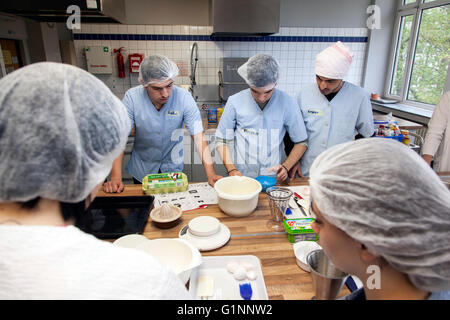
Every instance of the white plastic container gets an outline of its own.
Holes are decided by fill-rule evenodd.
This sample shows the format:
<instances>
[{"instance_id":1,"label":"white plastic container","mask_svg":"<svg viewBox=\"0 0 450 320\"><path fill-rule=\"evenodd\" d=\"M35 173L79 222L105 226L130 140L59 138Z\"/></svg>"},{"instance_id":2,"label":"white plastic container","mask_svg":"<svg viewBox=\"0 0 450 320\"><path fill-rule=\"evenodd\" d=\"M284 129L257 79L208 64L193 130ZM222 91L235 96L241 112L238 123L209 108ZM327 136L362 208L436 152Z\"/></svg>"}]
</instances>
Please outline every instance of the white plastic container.
<instances>
[{"instance_id":1,"label":"white plastic container","mask_svg":"<svg viewBox=\"0 0 450 320\"><path fill-rule=\"evenodd\" d=\"M229 176L231 177L226 177L219 180L215 183L214 188L218 196L218 204L220 209L228 215L236 217L244 217L249 215L257 208L259 194L262 190L261 184L256 180L252 178L243 176Z\"/></svg>"},{"instance_id":2,"label":"white plastic container","mask_svg":"<svg viewBox=\"0 0 450 320\"><path fill-rule=\"evenodd\" d=\"M185 284L188 282L192 270L199 266L202 261L201 255L198 249L188 242L182 239L173 238L168 238L164 239L159 239L151 240L142 243L137 246L136 249L141 250L153 256L161 262L169 266Z\"/></svg>"}]
</instances>

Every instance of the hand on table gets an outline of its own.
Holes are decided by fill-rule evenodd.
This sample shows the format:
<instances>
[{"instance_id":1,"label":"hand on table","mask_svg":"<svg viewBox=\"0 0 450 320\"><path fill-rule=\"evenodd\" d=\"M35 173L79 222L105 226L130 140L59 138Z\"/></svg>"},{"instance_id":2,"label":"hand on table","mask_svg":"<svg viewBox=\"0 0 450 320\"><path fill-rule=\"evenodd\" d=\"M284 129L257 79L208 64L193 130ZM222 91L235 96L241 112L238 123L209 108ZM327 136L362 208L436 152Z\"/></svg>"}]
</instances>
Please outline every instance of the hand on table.
<instances>
[{"instance_id":1,"label":"hand on table","mask_svg":"<svg viewBox=\"0 0 450 320\"><path fill-rule=\"evenodd\" d=\"M124 186L122 180L120 179L112 179L109 181L104 183L103 186L103 191L107 193L119 193L123 191L124 190Z\"/></svg>"}]
</instances>

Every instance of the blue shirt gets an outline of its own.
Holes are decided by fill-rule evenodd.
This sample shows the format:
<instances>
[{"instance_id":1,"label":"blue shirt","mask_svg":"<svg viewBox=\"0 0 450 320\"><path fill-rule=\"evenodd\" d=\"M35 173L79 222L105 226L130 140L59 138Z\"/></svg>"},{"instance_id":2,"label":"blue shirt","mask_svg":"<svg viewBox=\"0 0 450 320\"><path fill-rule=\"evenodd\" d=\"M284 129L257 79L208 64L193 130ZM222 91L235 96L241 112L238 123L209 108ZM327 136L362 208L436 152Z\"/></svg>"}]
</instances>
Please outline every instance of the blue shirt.
<instances>
[{"instance_id":1,"label":"blue shirt","mask_svg":"<svg viewBox=\"0 0 450 320\"><path fill-rule=\"evenodd\" d=\"M365 137L371 137L374 131L372 106L370 102L369 95L362 88L348 82L344 82L343 86L332 100L330 101L321 93L316 83L309 85L302 89L297 98L305 124L308 136L308 148L300 161L303 176L309 176L309 170L314 160L320 153L333 146L342 143L354 140L355 135L358 133Z\"/></svg>"},{"instance_id":2,"label":"blue shirt","mask_svg":"<svg viewBox=\"0 0 450 320\"><path fill-rule=\"evenodd\" d=\"M226 140L234 140L233 160L236 167L243 175L251 177L268 174L267 170L271 167L280 164L283 138L287 130L293 142L297 143L307 139L306 131L302 117L298 110L298 106L295 100L283 91L275 89L269 101L262 111L251 94L249 88L229 97L216 132L216 137Z\"/></svg>"},{"instance_id":3,"label":"blue shirt","mask_svg":"<svg viewBox=\"0 0 450 320\"><path fill-rule=\"evenodd\" d=\"M139 86L129 89L124 96L123 101L127 109L129 117L132 123L132 127L135 126L135 138L131 156L126 168L129 173L136 179L140 181L148 174L163 172L183 171L183 146L184 124L191 135L195 135L203 131L201 116L197 106L191 95L187 90L174 86L171 95L168 100L159 111L155 108L148 95L146 89L140 85Z\"/></svg>"}]
</instances>

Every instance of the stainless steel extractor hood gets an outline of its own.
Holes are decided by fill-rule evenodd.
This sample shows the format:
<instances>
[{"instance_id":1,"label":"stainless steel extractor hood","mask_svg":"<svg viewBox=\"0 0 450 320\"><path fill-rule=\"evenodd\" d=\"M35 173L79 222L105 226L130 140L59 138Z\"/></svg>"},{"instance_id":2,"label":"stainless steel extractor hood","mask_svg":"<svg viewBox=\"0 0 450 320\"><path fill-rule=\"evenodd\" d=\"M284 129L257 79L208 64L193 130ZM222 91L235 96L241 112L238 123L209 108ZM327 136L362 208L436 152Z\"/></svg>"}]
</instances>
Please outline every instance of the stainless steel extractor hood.
<instances>
[{"instance_id":1,"label":"stainless steel extractor hood","mask_svg":"<svg viewBox=\"0 0 450 320\"><path fill-rule=\"evenodd\" d=\"M33 0L10 0L8 1L0 1L0 12L11 14L31 19L36 21L47 22L66 22L68 18L73 12L67 13L67 8L72 5L76 5L80 8L81 16L81 22L90 23L125 23L125 0L41 0L37 1Z\"/></svg>"},{"instance_id":2,"label":"stainless steel extractor hood","mask_svg":"<svg viewBox=\"0 0 450 320\"><path fill-rule=\"evenodd\" d=\"M279 32L280 22L280 0L212 0L213 37L228 36L265 36Z\"/></svg>"}]
</instances>

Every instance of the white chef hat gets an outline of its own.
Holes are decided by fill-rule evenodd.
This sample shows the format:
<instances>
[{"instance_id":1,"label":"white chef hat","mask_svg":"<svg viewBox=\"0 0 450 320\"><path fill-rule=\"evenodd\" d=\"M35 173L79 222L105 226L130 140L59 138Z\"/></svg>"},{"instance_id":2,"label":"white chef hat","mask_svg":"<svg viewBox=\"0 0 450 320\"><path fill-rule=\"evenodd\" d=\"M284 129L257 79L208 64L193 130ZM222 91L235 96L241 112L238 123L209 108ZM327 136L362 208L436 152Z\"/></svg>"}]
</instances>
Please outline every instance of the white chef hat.
<instances>
[{"instance_id":1,"label":"white chef hat","mask_svg":"<svg viewBox=\"0 0 450 320\"><path fill-rule=\"evenodd\" d=\"M346 75L350 67L354 54L341 42L339 41L328 47L322 51L316 56L315 70L316 75L324 77L331 79L343 79Z\"/></svg>"}]
</instances>

